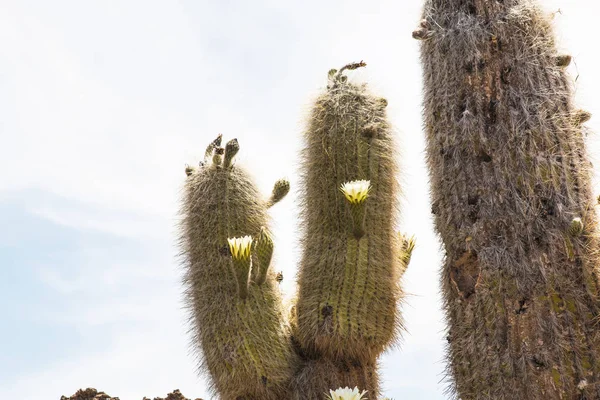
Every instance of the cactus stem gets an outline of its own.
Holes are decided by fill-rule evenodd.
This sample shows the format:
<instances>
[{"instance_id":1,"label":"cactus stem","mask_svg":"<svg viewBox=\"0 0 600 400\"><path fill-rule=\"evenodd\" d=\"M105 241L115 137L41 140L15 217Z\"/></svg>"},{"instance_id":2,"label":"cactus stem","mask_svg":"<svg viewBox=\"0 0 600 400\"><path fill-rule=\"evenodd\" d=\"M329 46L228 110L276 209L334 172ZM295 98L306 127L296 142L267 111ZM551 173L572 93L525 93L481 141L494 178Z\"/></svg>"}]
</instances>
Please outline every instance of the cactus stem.
<instances>
[{"instance_id":1,"label":"cactus stem","mask_svg":"<svg viewBox=\"0 0 600 400\"><path fill-rule=\"evenodd\" d=\"M356 239L359 240L364 236L365 232L364 224L366 212L365 214L365 206L364 202L359 204L350 204L352 217L353 227L353 234Z\"/></svg>"},{"instance_id":2,"label":"cactus stem","mask_svg":"<svg viewBox=\"0 0 600 400\"><path fill-rule=\"evenodd\" d=\"M248 295L248 291L249 281L251 266L251 260L240 260L232 259L232 263L238 286L238 292L240 299L245 300Z\"/></svg>"},{"instance_id":3,"label":"cactus stem","mask_svg":"<svg viewBox=\"0 0 600 400\"><path fill-rule=\"evenodd\" d=\"M471 400L599 398L600 342L596 333L598 255L597 216L590 203L591 179L583 125L592 115L573 108L571 79L566 70L572 57L557 53L556 40L551 21L538 0L485 1L426 0L422 16L431 22L433 32L422 25L415 34L421 41L427 155L436 228L443 242L446 256L442 273L444 307L451 335L447 352L451 397ZM581 393L577 386L584 377L590 385Z\"/></svg>"}]
</instances>

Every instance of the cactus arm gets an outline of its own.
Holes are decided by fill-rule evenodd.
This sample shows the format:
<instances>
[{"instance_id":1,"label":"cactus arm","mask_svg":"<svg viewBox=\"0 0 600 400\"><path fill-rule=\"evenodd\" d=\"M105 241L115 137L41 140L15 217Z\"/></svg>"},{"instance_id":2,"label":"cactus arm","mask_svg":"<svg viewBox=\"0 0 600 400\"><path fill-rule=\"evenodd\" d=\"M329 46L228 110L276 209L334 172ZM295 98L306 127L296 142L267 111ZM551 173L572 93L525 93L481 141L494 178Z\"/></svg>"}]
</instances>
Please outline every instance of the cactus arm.
<instances>
[{"instance_id":1,"label":"cactus arm","mask_svg":"<svg viewBox=\"0 0 600 400\"><path fill-rule=\"evenodd\" d=\"M398 240L394 230L398 189L393 135L385 114L386 101L370 93L365 86L350 82L344 72L366 66L363 61L328 71L328 87L316 100L305 131L302 167L302 223L304 227L302 255L298 276L298 292L295 309L293 336L304 362L293 383L296 398L321 399L323 394L342 386L358 387L376 398L378 394L377 360L380 354L398 338L400 320L398 305L402 297L399 281L401 275Z\"/></svg>"},{"instance_id":2,"label":"cactus arm","mask_svg":"<svg viewBox=\"0 0 600 400\"><path fill-rule=\"evenodd\" d=\"M208 157L222 157L212 163L206 163L196 170L186 170L187 176L182 204L181 247L184 260L185 297L191 316L193 337L192 346L200 357L202 370L207 373L214 393L224 400L277 400L291 397L289 386L298 363L290 343L289 329L284 318L281 298L274 275L266 272L271 259L264 254L269 246L272 253L272 242L264 237L268 224L266 201L261 200L254 184L243 169L231 164L238 147L236 141L230 141L222 152L218 151L221 137L209 145ZM252 280L252 269L259 269L260 285ZM252 247L251 236L256 238L258 246Z\"/></svg>"},{"instance_id":3,"label":"cactus arm","mask_svg":"<svg viewBox=\"0 0 600 400\"><path fill-rule=\"evenodd\" d=\"M279 179L274 185L272 193L267 203L267 207L271 207L283 199L288 193L290 189L290 184L288 180L284 179Z\"/></svg>"}]
</instances>

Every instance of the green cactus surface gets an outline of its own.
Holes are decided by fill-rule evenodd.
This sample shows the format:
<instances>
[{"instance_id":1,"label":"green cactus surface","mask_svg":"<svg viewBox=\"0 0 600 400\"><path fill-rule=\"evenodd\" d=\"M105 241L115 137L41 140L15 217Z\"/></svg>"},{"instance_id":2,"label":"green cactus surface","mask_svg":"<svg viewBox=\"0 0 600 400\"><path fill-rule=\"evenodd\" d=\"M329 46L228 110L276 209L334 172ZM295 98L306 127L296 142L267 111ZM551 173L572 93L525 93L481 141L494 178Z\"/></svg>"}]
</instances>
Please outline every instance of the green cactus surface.
<instances>
[{"instance_id":1,"label":"green cactus surface","mask_svg":"<svg viewBox=\"0 0 600 400\"><path fill-rule=\"evenodd\" d=\"M565 68L572 59L557 52L550 18L531 0L427 0L422 21L412 37L420 38L424 81L424 107L428 163L431 179L432 212L445 249L446 259L442 275L442 287L448 324L448 369L451 397L466 400L600 399L600 342L598 288L598 251L596 203L591 191L591 166L586 151L584 122L591 116L572 105L572 89Z\"/></svg>"},{"instance_id":2,"label":"green cactus surface","mask_svg":"<svg viewBox=\"0 0 600 400\"><path fill-rule=\"evenodd\" d=\"M297 339L304 351L313 356L322 355L333 360L355 360L372 364L378 355L396 339L401 322L398 312L398 304L402 296L399 284L402 269L397 255L400 249L394 227L397 215L398 192L396 156L392 131L386 119L386 100L370 94L365 85L351 84L343 70L359 68L363 63L349 64L340 71L330 70L328 88L317 98L312 108L304 136L305 144L302 156L302 224L303 228L302 253L298 276L297 323ZM345 183L362 180L370 187L357 198L340 190Z\"/></svg>"},{"instance_id":3,"label":"green cactus surface","mask_svg":"<svg viewBox=\"0 0 600 400\"><path fill-rule=\"evenodd\" d=\"M233 157L240 147L234 139L220 152L220 137L207 148L204 164L197 171L188 167L182 207L181 246L184 257L185 277L185 298L190 311L193 336L192 348L197 349L203 371L207 371L214 393L224 400L278 400L290 398L290 385L297 359L290 342L289 330L284 320L280 294L273 269L269 268L273 246L268 229L267 207L272 204L262 198L244 170L232 164ZM252 237L253 245L249 245L250 238L241 239L246 236ZM235 246L243 241L247 246Z\"/></svg>"}]
</instances>

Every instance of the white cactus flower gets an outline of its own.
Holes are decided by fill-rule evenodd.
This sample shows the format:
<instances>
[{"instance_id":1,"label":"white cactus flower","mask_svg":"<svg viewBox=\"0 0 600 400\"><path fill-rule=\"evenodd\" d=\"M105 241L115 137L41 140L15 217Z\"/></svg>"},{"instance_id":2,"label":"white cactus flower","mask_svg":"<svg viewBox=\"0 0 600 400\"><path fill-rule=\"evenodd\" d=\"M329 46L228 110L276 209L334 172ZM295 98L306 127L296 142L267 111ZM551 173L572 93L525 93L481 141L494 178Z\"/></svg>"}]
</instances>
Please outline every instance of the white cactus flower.
<instances>
[{"instance_id":1,"label":"white cactus flower","mask_svg":"<svg viewBox=\"0 0 600 400\"><path fill-rule=\"evenodd\" d=\"M336 390L330 390L329 400L366 400L364 396L367 391L360 392L358 388L351 389L348 387L343 388L339 388Z\"/></svg>"},{"instance_id":2,"label":"white cactus flower","mask_svg":"<svg viewBox=\"0 0 600 400\"><path fill-rule=\"evenodd\" d=\"M368 196L371 187L369 180L359 180L355 181L347 182L341 185L340 189L345 196L348 201L353 204L360 204L365 201Z\"/></svg>"},{"instance_id":3,"label":"white cactus flower","mask_svg":"<svg viewBox=\"0 0 600 400\"><path fill-rule=\"evenodd\" d=\"M240 260L246 260L250 258L251 246L253 240L251 236L243 236L245 237L232 238L228 238L228 242L231 254L233 259Z\"/></svg>"}]
</instances>

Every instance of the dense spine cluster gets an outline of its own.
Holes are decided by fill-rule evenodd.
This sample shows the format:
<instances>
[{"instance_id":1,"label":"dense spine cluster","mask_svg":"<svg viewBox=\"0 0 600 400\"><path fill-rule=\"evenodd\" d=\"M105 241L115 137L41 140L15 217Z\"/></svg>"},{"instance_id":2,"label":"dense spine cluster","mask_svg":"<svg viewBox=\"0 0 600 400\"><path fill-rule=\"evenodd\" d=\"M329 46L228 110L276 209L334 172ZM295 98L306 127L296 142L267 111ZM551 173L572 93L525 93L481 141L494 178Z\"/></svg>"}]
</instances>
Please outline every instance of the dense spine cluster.
<instances>
[{"instance_id":1,"label":"dense spine cluster","mask_svg":"<svg viewBox=\"0 0 600 400\"><path fill-rule=\"evenodd\" d=\"M398 193L396 156L392 132L385 116L386 100L370 94L365 86L349 82L343 73L345 69L355 69L365 64L357 63L329 72L329 85L314 103L306 129L302 163L302 201L303 251L298 278L298 296L293 319L294 337L305 362L294 380L296 399L319 399L322 393L342 386L358 386L369 391L369 399L378 397L377 356L396 339L401 322L398 312L398 304L402 296L399 283L407 259L400 256L403 245L395 230ZM314 392L313 396L302 396Z\"/></svg>"},{"instance_id":2,"label":"dense spine cluster","mask_svg":"<svg viewBox=\"0 0 600 400\"><path fill-rule=\"evenodd\" d=\"M584 124L590 114L573 108L572 91L565 70L571 58L557 53L549 18L530 0L427 0L422 22L412 36L421 40L425 93L424 99L427 157L431 179L432 210L446 253L442 284L449 330L447 339L451 393L463 400L483 400L600 399L600 352L597 218L591 188L591 166L586 153Z\"/></svg>"},{"instance_id":3,"label":"dense spine cluster","mask_svg":"<svg viewBox=\"0 0 600 400\"><path fill-rule=\"evenodd\" d=\"M188 168L182 208L183 215L181 245L185 261L186 300L192 316L193 348L198 349L202 364L201 368L208 372L213 390L222 400L278 400L290 398L289 386L296 367L296 358L290 342L289 329L285 324L279 290L273 269L269 268L273 246L268 230L267 208L283 197L290 186L278 181L271 200L263 200L245 171L231 163L239 148L235 139L221 149L219 136L207 149L205 161L198 170Z\"/></svg>"}]
</instances>

